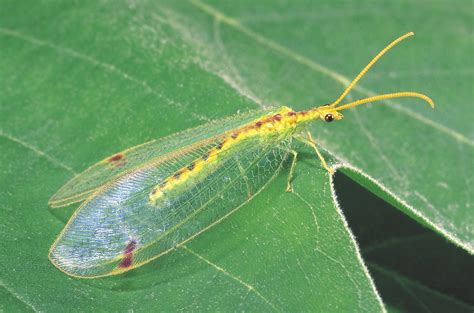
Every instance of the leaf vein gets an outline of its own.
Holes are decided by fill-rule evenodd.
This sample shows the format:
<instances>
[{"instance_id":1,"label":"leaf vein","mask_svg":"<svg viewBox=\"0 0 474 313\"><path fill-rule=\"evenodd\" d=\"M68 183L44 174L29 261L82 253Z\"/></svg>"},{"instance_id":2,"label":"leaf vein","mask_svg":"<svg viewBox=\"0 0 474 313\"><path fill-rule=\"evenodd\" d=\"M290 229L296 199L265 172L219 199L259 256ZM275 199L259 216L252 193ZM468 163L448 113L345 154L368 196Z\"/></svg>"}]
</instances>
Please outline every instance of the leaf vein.
<instances>
[{"instance_id":1,"label":"leaf vein","mask_svg":"<svg viewBox=\"0 0 474 313\"><path fill-rule=\"evenodd\" d=\"M193 250L184 245L178 247L186 251L192 255L196 257L210 266L219 272L220 272L247 288L248 292L253 292L266 303L270 306L276 311L280 311L277 307L259 292L255 287L244 281L240 278L239 277L234 275L223 268L212 262L204 257Z\"/></svg>"},{"instance_id":2,"label":"leaf vein","mask_svg":"<svg viewBox=\"0 0 474 313\"><path fill-rule=\"evenodd\" d=\"M74 50L70 48L61 46L51 42L33 37L10 29L0 27L0 34L16 38L37 46L42 46L50 48L61 54L62 54L81 60L100 68L107 72L115 74L124 79L132 82L143 87L145 91L152 94L165 101L170 105L181 107L183 107L183 104L177 102L154 90L147 82L133 76L112 64L101 61L91 56ZM200 120L204 119L207 120L207 117L195 113L191 113L192 116Z\"/></svg>"},{"instance_id":3,"label":"leaf vein","mask_svg":"<svg viewBox=\"0 0 474 313\"><path fill-rule=\"evenodd\" d=\"M7 134L2 131L0 131L0 136L5 138L19 145L32 151L36 154L44 158L49 161L53 164L66 170L74 175L78 174L70 167L61 162L55 158L49 155L43 151L28 143L16 137L9 134Z\"/></svg>"},{"instance_id":4,"label":"leaf vein","mask_svg":"<svg viewBox=\"0 0 474 313\"><path fill-rule=\"evenodd\" d=\"M10 295L22 303L26 306L30 308L35 312L39 312L39 310L35 308L32 304L26 301L16 292L10 288L5 285L3 281L0 280L0 286L4 288Z\"/></svg>"}]
</instances>

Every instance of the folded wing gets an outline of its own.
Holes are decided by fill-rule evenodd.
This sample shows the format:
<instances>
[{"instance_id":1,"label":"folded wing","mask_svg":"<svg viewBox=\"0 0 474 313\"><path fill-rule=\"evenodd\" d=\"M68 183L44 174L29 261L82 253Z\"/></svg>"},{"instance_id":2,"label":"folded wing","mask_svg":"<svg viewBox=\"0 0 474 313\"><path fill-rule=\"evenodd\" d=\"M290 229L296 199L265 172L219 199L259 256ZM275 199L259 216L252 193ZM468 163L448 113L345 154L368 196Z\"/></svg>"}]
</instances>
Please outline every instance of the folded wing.
<instances>
[{"instance_id":1,"label":"folded wing","mask_svg":"<svg viewBox=\"0 0 474 313\"><path fill-rule=\"evenodd\" d=\"M288 154L289 139L277 135L271 136L250 138L234 146L222 155L199 175L190 177L180 189L166 194L164 200L155 206L148 200L152 188L184 166L190 163L216 144L218 140L194 147L174 158L162 159L163 161L138 168L123 175L102 187L78 209L50 250L50 259L60 269L70 275L81 277L98 277L120 273L132 269L160 256L215 224L245 203L258 192L277 174Z\"/></svg>"}]
</instances>

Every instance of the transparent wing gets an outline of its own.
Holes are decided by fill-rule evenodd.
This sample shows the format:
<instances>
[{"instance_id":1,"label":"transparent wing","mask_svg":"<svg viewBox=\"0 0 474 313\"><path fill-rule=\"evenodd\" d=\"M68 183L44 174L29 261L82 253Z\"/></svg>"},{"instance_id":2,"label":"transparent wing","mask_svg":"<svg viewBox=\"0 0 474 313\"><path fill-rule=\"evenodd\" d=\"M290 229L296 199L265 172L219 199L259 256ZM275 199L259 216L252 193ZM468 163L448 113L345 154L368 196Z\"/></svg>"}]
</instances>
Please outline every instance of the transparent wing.
<instances>
[{"instance_id":1,"label":"transparent wing","mask_svg":"<svg viewBox=\"0 0 474 313\"><path fill-rule=\"evenodd\" d=\"M164 200L153 206L149 201L150 192L159 182L204 153L218 141L189 151L172 160L165 161L160 164L140 168L119 177L114 181L100 189L78 209L50 250L50 259L60 269L70 275L81 277L96 277L117 274L137 267L167 252L213 225L245 203L258 192L277 174L288 154L289 138L272 136L249 138L234 146L224 153L205 170L186 181L182 187L166 194Z\"/></svg>"},{"instance_id":2,"label":"transparent wing","mask_svg":"<svg viewBox=\"0 0 474 313\"><path fill-rule=\"evenodd\" d=\"M183 147L190 146L200 142L202 146L206 140L212 140L216 136L232 129L237 128L263 115L269 114L272 110L259 110L216 121L194 128L183 131L158 140L151 141L120 152L97 163L72 179L61 188L50 198L49 205L52 207L59 207L82 201L91 195L96 189L112 179L112 178L131 170L148 162L159 158L171 152L176 151Z\"/></svg>"}]
</instances>

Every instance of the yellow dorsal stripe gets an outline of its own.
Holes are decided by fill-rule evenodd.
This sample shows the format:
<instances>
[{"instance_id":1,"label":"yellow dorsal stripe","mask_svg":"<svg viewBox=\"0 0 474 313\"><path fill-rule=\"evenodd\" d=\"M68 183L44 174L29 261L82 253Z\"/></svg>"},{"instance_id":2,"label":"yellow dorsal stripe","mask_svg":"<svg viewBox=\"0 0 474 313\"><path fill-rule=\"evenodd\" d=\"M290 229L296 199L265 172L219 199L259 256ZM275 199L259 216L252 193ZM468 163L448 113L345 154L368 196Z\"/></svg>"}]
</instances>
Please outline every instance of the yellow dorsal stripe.
<instances>
[{"instance_id":1,"label":"yellow dorsal stripe","mask_svg":"<svg viewBox=\"0 0 474 313\"><path fill-rule=\"evenodd\" d=\"M287 131L296 125L297 121L296 115L289 107L284 107L276 113L270 115L264 116L236 130L229 132L227 136L224 136L216 146L208 150L204 155L178 170L172 175L168 177L161 183L153 188L149 196L150 202L155 203L157 199L163 196L165 192L173 189L187 181L192 177L196 177L205 167L217 161L219 154L223 153L239 143L251 137L258 136L263 136L275 133L283 132Z\"/></svg>"}]
</instances>

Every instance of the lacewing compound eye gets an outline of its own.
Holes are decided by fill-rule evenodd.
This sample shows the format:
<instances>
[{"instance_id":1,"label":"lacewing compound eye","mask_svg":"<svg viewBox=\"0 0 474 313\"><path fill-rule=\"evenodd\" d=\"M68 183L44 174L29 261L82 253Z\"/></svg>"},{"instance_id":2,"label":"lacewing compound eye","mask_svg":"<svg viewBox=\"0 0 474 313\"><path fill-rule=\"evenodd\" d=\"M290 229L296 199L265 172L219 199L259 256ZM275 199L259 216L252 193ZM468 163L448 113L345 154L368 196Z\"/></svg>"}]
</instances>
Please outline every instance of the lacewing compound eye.
<instances>
[{"instance_id":1,"label":"lacewing compound eye","mask_svg":"<svg viewBox=\"0 0 474 313\"><path fill-rule=\"evenodd\" d=\"M326 122L332 122L334 119L333 115L329 113L327 114L326 114L324 118Z\"/></svg>"}]
</instances>

